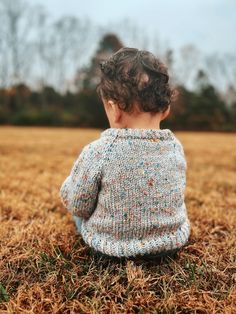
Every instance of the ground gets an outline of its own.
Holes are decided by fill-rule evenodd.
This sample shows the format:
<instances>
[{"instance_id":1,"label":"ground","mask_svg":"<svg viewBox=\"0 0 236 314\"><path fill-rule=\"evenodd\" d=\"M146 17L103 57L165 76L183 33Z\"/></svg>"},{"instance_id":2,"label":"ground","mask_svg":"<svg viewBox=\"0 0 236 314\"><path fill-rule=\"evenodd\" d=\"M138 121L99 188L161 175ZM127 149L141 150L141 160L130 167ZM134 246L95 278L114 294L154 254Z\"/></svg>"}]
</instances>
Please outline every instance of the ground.
<instances>
[{"instance_id":1,"label":"ground","mask_svg":"<svg viewBox=\"0 0 236 314\"><path fill-rule=\"evenodd\" d=\"M59 189L83 146L99 137L101 130L84 129L8 127L0 127L0 313L160 313L236 313L236 240L236 134L216 133L174 132L183 144L188 167L187 172L186 204L191 222L191 233L188 245L184 248L174 260L168 259L158 264L134 261L116 262L93 256L87 246L76 232L71 216L62 206L59 196Z\"/></svg>"}]
</instances>

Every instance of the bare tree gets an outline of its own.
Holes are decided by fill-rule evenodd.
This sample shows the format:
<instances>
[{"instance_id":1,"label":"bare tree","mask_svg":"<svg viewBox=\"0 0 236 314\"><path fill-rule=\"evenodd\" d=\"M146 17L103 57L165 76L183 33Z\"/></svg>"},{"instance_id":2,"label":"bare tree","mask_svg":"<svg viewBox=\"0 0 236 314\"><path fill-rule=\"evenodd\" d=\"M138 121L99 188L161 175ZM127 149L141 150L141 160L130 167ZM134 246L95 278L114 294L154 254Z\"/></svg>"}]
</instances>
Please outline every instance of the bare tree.
<instances>
[{"instance_id":1,"label":"bare tree","mask_svg":"<svg viewBox=\"0 0 236 314\"><path fill-rule=\"evenodd\" d=\"M191 85L191 81L194 80L196 74L199 68L201 54L200 52L194 45L190 44L182 47L179 52L179 59L178 57L175 63L175 71L177 79L179 84L187 85Z\"/></svg>"},{"instance_id":2,"label":"bare tree","mask_svg":"<svg viewBox=\"0 0 236 314\"><path fill-rule=\"evenodd\" d=\"M215 86L221 91L226 90L229 86L236 87L236 58L235 54L227 53L223 55L219 55L218 53L214 53L205 57L205 66L207 70L211 83Z\"/></svg>"},{"instance_id":3,"label":"bare tree","mask_svg":"<svg viewBox=\"0 0 236 314\"><path fill-rule=\"evenodd\" d=\"M0 86L5 87L8 85L8 77L9 65L7 49L6 40L6 32L7 34L5 19L4 13L2 8L0 5L0 19L2 23L0 30Z\"/></svg>"},{"instance_id":4,"label":"bare tree","mask_svg":"<svg viewBox=\"0 0 236 314\"><path fill-rule=\"evenodd\" d=\"M63 91L68 87L66 83L68 78L73 76L77 69L81 66L81 62L86 55L86 51L92 38L92 27L89 20L81 20L75 17L71 16L66 16L59 19L52 24L51 30L49 38L49 47L51 47L53 58L51 62L54 78L55 84L57 88Z\"/></svg>"},{"instance_id":5,"label":"bare tree","mask_svg":"<svg viewBox=\"0 0 236 314\"><path fill-rule=\"evenodd\" d=\"M10 76L9 83L14 84L18 83L25 77L29 74L30 65L32 62L33 53L32 55L32 45L30 37L32 33L32 8L25 1L21 0L0 0L1 21L4 21L4 34L3 39L5 47L7 50L9 57L8 61L10 70Z\"/></svg>"},{"instance_id":6,"label":"bare tree","mask_svg":"<svg viewBox=\"0 0 236 314\"><path fill-rule=\"evenodd\" d=\"M49 38L50 28L50 24L49 15L43 6L38 5L34 8L37 13L35 16L35 27L36 35L34 41L34 48L36 56L36 66L34 69L36 74L36 80L40 88L43 88L50 80L50 74L52 70L52 64L53 58L52 49Z\"/></svg>"},{"instance_id":7,"label":"bare tree","mask_svg":"<svg viewBox=\"0 0 236 314\"><path fill-rule=\"evenodd\" d=\"M109 23L101 29L100 37L103 37L106 33L111 32L117 34L118 36L124 44L125 46L134 47L141 49L149 50L150 49L150 45L151 43L150 38L146 31L146 29L138 25L128 18L125 18L120 21L112 23Z\"/></svg>"}]
</instances>

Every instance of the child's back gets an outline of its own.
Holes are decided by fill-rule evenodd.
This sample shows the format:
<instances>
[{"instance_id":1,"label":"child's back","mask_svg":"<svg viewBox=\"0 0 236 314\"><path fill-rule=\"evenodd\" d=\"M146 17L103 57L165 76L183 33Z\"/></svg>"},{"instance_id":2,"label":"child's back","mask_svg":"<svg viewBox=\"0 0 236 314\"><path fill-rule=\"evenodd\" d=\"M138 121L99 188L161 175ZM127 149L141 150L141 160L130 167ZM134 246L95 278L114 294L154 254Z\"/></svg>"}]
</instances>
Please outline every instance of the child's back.
<instances>
[{"instance_id":1,"label":"child's back","mask_svg":"<svg viewBox=\"0 0 236 314\"><path fill-rule=\"evenodd\" d=\"M87 157L87 169L93 169L92 176L97 174L100 179L99 190L96 207L89 219L83 221L81 233L85 242L96 250L114 256L134 256L139 254L154 253L169 250L183 246L187 242L189 235L189 224L184 200L186 162L181 144L169 129L158 130L146 129L121 129L111 128L102 132L100 139L90 144L90 152ZM94 153L98 154L98 160L90 159Z\"/></svg>"}]
</instances>

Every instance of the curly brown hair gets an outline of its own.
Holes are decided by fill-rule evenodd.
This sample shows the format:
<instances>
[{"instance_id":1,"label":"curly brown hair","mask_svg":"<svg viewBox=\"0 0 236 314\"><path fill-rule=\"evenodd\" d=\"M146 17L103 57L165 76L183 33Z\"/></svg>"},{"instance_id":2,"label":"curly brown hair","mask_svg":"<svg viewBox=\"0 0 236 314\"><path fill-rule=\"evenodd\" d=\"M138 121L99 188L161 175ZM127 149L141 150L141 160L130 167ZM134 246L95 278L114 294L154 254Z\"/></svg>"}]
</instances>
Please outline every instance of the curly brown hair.
<instances>
[{"instance_id":1,"label":"curly brown hair","mask_svg":"<svg viewBox=\"0 0 236 314\"><path fill-rule=\"evenodd\" d=\"M163 112L167 110L171 102L173 94L174 93L170 86L167 68L163 63L150 52L133 48L123 47L115 53L107 60L100 62L101 72L101 80L97 87L97 92L101 98L106 100L110 99L116 102L121 110L128 112L132 112L134 103L136 103L139 107L140 111L149 112Z\"/></svg>"}]
</instances>

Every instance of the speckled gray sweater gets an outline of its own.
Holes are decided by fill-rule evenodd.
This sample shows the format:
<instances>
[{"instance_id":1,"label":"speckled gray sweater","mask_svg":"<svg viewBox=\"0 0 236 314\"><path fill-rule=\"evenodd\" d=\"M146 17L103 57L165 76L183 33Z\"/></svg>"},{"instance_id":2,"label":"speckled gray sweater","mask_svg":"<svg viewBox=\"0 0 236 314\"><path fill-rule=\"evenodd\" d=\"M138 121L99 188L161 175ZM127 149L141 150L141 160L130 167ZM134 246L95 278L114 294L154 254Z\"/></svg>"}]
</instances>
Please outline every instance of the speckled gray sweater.
<instances>
[{"instance_id":1,"label":"speckled gray sweater","mask_svg":"<svg viewBox=\"0 0 236 314\"><path fill-rule=\"evenodd\" d=\"M81 228L81 234L85 242L96 250L112 256L127 257L142 254L152 254L180 247L188 241L190 231L190 227L185 204L186 173L187 165L182 145L171 130L167 129L109 128L101 132L100 138L95 140L84 147L74 164L70 174L63 183L60 190L61 199L65 207L75 215L83 218Z\"/></svg>"}]
</instances>

